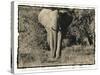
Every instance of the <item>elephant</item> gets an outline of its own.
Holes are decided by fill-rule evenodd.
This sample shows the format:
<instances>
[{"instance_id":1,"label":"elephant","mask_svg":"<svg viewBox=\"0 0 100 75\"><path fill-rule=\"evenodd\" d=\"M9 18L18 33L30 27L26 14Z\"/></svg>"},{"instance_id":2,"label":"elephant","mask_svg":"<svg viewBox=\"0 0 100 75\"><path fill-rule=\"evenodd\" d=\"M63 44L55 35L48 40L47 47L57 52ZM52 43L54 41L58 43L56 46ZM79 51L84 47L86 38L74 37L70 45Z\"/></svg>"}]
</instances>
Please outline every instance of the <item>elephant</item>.
<instances>
[{"instance_id":1,"label":"elephant","mask_svg":"<svg viewBox=\"0 0 100 75\"><path fill-rule=\"evenodd\" d=\"M47 32L47 41L50 47L50 58L55 59L57 59L61 57L61 51L62 39L64 35L66 32L68 25L71 23L72 19L71 15L69 15L67 11L62 9L60 9L54 8L56 9L48 8L43 8L40 12L38 16L38 20L41 25L43 25Z\"/></svg>"}]
</instances>

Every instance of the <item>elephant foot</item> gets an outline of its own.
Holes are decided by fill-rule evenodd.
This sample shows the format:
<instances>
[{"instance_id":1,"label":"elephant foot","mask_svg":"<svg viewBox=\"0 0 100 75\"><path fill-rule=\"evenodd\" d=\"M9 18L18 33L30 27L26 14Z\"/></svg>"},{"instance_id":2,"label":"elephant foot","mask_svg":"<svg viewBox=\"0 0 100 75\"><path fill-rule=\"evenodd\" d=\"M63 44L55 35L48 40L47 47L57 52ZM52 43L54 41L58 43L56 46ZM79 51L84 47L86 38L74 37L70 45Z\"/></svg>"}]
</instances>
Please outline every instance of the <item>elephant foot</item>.
<instances>
[{"instance_id":1,"label":"elephant foot","mask_svg":"<svg viewBox=\"0 0 100 75\"><path fill-rule=\"evenodd\" d=\"M56 60L60 58L60 56L56 56L55 58Z\"/></svg>"}]
</instances>

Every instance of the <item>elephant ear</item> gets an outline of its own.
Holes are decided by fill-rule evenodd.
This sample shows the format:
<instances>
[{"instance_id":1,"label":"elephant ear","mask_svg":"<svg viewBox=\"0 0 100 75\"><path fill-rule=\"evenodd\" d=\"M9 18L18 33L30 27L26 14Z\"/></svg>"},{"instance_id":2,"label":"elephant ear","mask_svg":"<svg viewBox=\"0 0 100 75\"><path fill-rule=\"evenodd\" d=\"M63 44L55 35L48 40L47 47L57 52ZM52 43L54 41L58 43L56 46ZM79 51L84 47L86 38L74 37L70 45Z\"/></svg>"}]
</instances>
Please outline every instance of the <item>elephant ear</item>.
<instances>
[{"instance_id":1,"label":"elephant ear","mask_svg":"<svg viewBox=\"0 0 100 75\"><path fill-rule=\"evenodd\" d=\"M47 24L48 25L50 20L51 19L47 17L50 17L50 13L53 12L49 9L42 9L39 14L38 17L39 24L40 22L45 28Z\"/></svg>"},{"instance_id":2,"label":"elephant ear","mask_svg":"<svg viewBox=\"0 0 100 75\"><path fill-rule=\"evenodd\" d=\"M61 28L62 33L66 34L68 26L70 25L73 19L73 17L72 16L67 13L69 12L63 12L65 13L60 13L59 16L58 22L60 30Z\"/></svg>"}]
</instances>

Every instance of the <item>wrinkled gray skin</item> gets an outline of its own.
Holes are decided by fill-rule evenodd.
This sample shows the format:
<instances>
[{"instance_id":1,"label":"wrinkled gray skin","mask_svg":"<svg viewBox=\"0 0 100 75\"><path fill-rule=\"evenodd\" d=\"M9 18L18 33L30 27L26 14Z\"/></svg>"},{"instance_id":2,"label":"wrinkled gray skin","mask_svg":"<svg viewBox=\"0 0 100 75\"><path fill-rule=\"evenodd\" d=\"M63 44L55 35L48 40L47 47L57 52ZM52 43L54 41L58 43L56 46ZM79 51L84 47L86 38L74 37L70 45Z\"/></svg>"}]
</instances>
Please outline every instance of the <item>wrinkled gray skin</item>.
<instances>
[{"instance_id":1,"label":"wrinkled gray skin","mask_svg":"<svg viewBox=\"0 0 100 75\"><path fill-rule=\"evenodd\" d=\"M58 30L58 27L57 20L59 16L58 14L58 10L54 9L56 10L46 9L42 9L39 14L38 17L39 22L44 26L47 32L47 40L50 47L51 53L50 52L51 57L50 55L51 58L56 58L56 59L60 57L60 55L61 51L60 53L61 47L61 42L62 36L61 31Z\"/></svg>"}]
</instances>

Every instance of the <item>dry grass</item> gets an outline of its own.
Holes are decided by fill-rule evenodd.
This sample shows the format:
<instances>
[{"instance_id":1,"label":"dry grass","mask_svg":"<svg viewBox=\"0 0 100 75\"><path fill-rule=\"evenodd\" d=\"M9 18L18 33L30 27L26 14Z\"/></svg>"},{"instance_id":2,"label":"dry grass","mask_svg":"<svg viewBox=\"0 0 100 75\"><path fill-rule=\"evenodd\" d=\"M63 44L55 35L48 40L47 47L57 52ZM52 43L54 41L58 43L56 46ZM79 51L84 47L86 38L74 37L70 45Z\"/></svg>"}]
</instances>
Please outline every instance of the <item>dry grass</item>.
<instances>
[{"instance_id":1,"label":"dry grass","mask_svg":"<svg viewBox=\"0 0 100 75\"><path fill-rule=\"evenodd\" d=\"M68 66L73 65L91 65L95 64L95 52L93 47L88 47L90 46L86 47L78 46L75 46L71 47L67 47L62 50L62 53L61 58L53 62L49 61L48 60L50 51L46 50L38 50L40 49L36 50L34 50L29 54L24 55L26 56L21 57L21 60L19 60L20 62L19 61L20 65L19 68L24 67L29 67L44 66L48 66L63 65L68 65L66 66L70 65Z\"/></svg>"}]
</instances>

